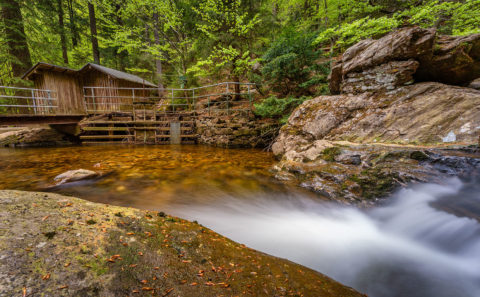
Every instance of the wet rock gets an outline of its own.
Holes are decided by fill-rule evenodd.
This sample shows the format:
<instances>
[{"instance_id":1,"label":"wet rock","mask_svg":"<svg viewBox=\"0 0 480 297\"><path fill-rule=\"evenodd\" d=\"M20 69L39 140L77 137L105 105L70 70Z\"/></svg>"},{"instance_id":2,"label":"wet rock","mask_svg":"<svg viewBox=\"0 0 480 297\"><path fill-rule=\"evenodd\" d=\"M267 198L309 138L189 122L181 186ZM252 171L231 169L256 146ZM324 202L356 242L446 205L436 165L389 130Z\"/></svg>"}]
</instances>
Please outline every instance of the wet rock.
<instances>
[{"instance_id":1,"label":"wet rock","mask_svg":"<svg viewBox=\"0 0 480 297\"><path fill-rule=\"evenodd\" d=\"M0 134L0 146L8 146L13 147L17 146L22 147L28 147L51 146L69 145L73 143L67 138L67 136L55 130L48 128L25 128L25 129L6 132Z\"/></svg>"},{"instance_id":2,"label":"wet rock","mask_svg":"<svg viewBox=\"0 0 480 297\"><path fill-rule=\"evenodd\" d=\"M474 80L469 83L468 87L471 88L478 90L480 90L480 78L478 78Z\"/></svg>"},{"instance_id":3,"label":"wet rock","mask_svg":"<svg viewBox=\"0 0 480 297\"><path fill-rule=\"evenodd\" d=\"M72 170L68 171L56 176L54 179L57 182L56 185L60 185L65 183L83 180L91 179L99 176L99 173L98 173L94 171L83 169L79 169L75 170Z\"/></svg>"}]
</instances>

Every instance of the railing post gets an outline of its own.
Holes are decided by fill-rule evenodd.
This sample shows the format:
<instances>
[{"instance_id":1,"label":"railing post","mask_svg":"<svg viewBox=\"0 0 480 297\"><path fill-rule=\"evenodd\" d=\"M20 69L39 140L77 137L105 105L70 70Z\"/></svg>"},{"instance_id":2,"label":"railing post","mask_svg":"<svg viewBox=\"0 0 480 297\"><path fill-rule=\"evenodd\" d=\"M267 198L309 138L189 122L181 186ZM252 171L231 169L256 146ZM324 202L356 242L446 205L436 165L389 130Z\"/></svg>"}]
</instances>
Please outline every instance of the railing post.
<instances>
[{"instance_id":1,"label":"railing post","mask_svg":"<svg viewBox=\"0 0 480 297\"><path fill-rule=\"evenodd\" d=\"M227 116L229 116L229 100L230 96L228 94L227 97L227 103L226 101L227 105Z\"/></svg>"},{"instance_id":2,"label":"railing post","mask_svg":"<svg viewBox=\"0 0 480 297\"><path fill-rule=\"evenodd\" d=\"M192 92L193 92L192 95L192 109L194 112L195 108L195 89L193 89Z\"/></svg>"},{"instance_id":3,"label":"railing post","mask_svg":"<svg viewBox=\"0 0 480 297\"><path fill-rule=\"evenodd\" d=\"M134 109L135 99L135 89L132 88L132 113L136 112L135 111Z\"/></svg>"},{"instance_id":4,"label":"railing post","mask_svg":"<svg viewBox=\"0 0 480 297\"><path fill-rule=\"evenodd\" d=\"M172 88L171 93L171 103L173 112L175 112L174 99L174 91Z\"/></svg>"},{"instance_id":5,"label":"railing post","mask_svg":"<svg viewBox=\"0 0 480 297\"><path fill-rule=\"evenodd\" d=\"M52 106L51 91L49 90L47 90L47 99L48 103L46 104L50 107L47 108L48 112L46 113L51 113L52 111Z\"/></svg>"},{"instance_id":6,"label":"railing post","mask_svg":"<svg viewBox=\"0 0 480 297\"><path fill-rule=\"evenodd\" d=\"M34 114L37 114L37 109L35 99L34 91L32 88L31 93L32 99L34 110Z\"/></svg>"},{"instance_id":7,"label":"railing post","mask_svg":"<svg viewBox=\"0 0 480 297\"><path fill-rule=\"evenodd\" d=\"M208 107L209 117L211 115L210 104L210 96L208 96Z\"/></svg>"},{"instance_id":8,"label":"railing post","mask_svg":"<svg viewBox=\"0 0 480 297\"><path fill-rule=\"evenodd\" d=\"M250 111L253 115L253 113L252 98L250 88L250 84L246 85L248 86L248 94L250 107Z\"/></svg>"},{"instance_id":9,"label":"railing post","mask_svg":"<svg viewBox=\"0 0 480 297\"><path fill-rule=\"evenodd\" d=\"M94 95L95 91L95 88L93 87L91 88L92 92L92 100L93 104L92 102L93 108L94 113L96 110L95 97L95 93Z\"/></svg>"}]
</instances>

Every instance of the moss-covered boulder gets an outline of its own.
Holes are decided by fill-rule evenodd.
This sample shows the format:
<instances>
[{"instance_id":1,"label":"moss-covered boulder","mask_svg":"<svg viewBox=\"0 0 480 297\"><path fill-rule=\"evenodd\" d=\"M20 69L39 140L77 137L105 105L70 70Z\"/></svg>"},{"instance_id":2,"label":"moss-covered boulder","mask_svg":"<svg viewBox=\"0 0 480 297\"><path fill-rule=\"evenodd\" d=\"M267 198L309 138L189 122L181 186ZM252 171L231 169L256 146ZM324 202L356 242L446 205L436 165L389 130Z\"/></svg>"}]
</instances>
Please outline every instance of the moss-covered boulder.
<instances>
[{"instance_id":1,"label":"moss-covered boulder","mask_svg":"<svg viewBox=\"0 0 480 297\"><path fill-rule=\"evenodd\" d=\"M334 296L351 297L363 295L319 273L291 262L264 254L232 241L198 224L160 213L87 202L83 200L54 194L13 191L0 191L0 296L165 296Z\"/></svg>"}]
</instances>

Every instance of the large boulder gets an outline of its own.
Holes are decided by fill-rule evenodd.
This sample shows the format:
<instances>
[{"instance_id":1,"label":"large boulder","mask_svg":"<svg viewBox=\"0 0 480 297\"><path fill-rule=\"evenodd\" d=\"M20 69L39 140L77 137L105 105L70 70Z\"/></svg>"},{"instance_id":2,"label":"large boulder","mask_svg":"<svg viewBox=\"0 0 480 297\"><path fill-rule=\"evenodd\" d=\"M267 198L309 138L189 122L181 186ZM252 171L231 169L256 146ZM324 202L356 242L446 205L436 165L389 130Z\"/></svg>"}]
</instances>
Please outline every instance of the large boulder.
<instances>
[{"instance_id":1,"label":"large boulder","mask_svg":"<svg viewBox=\"0 0 480 297\"><path fill-rule=\"evenodd\" d=\"M410 27L397 30L377 40L364 40L347 49L343 55L334 61L330 78L330 90L333 94L355 92L361 90L365 83L361 80L356 87L352 82L352 78L375 74L382 76L386 69L391 67L390 62L413 61L419 62L415 68L409 63L396 65L400 74L404 72L418 81L433 81L457 85L463 85L480 76L480 33L467 36L437 36L435 29L424 29L417 27ZM404 83L405 75L400 75L396 87ZM364 91L369 91L375 87L374 84L371 89L368 88ZM342 89L342 85L348 86ZM392 72L387 72L391 76Z\"/></svg>"},{"instance_id":2,"label":"large boulder","mask_svg":"<svg viewBox=\"0 0 480 297\"><path fill-rule=\"evenodd\" d=\"M348 94L332 96L321 96L305 102L296 109L289 118L288 122L281 130L273 147L276 155L295 155L289 151L306 145L310 145L317 140L346 140L359 143L370 143L374 142L412 144L426 144L433 145L445 142L454 142L466 144L477 144L480 131L480 91L474 89L427 82L402 87L388 93L374 93Z\"/></svg>"},{"instance_id":3,"label":"large boulder","mask_svg":"<svg viewBox=\"0 0 480 297\"><path fill-rule=\"evenodd\" d=\"M412 60L408 60L406 61L393 61L382 64L378 66L367 69L361 72L353 72L346 74L344 79L341 84L341 89L342 93L349 93L351 94L367 92L390 91L398 87L410 84L414 81L413 76L419 66L419 62Z\"/></svg>"}]
</instances>

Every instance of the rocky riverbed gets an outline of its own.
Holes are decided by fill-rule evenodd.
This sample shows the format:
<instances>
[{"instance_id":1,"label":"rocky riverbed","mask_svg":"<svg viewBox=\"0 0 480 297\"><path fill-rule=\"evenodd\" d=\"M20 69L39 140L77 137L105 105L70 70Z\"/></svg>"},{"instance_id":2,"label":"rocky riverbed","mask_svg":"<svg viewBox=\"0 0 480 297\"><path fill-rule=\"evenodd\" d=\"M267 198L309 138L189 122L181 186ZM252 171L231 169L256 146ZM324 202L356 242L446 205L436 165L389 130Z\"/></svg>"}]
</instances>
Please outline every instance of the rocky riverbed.
<instances>
[{"instance_id":1,"label":"rocky riverbed","mask_svg":"<svg viewBox=\"0 0 480 297\"><path fill-rule=\"evenodd\" d=\"M377 40L369 39L361 41L348 49L335 60L330 77L330 91L337 95L319 97L306 101L295 110L282 128L271 149L280 161L274 168L278 179L295 183L338 201L370 205L387 196L399 187L414 182L438 181L446 176L460 176L478 173L480 156L478 148L480 134L480 94L475 82L480 76L480 34L458 37L440 35L433 29L423 29L415 26L397 30Z\"/></svg>"},{"instance_id":2,"label":"rocky riverbed","mask_svg":"<svg viewBox=\"0 0 480 297\"><path fill-rule=\"evenodd\" d=\"M56 194L15 191L0 191L0 296L221 296L365 296L319 273L291 262L264 254L232 241L196 223L167 215L161 212L146 211L89 202L79 199Z\"/></svg>"}]
</instances>

